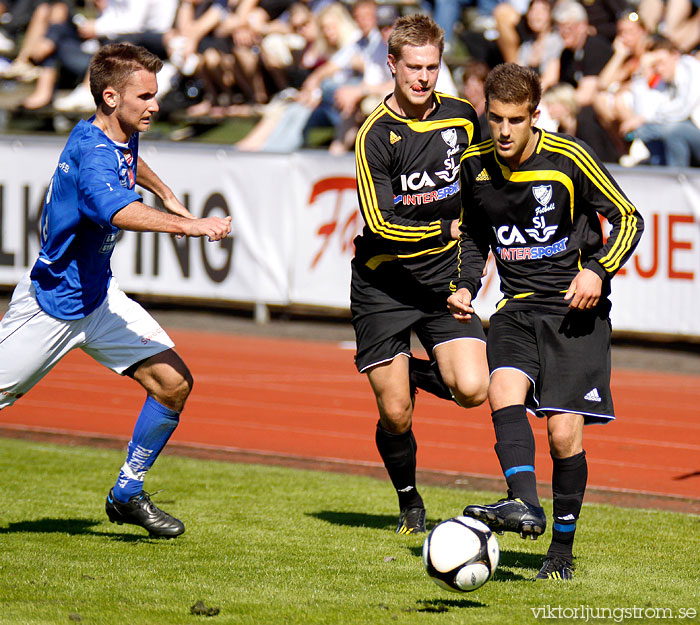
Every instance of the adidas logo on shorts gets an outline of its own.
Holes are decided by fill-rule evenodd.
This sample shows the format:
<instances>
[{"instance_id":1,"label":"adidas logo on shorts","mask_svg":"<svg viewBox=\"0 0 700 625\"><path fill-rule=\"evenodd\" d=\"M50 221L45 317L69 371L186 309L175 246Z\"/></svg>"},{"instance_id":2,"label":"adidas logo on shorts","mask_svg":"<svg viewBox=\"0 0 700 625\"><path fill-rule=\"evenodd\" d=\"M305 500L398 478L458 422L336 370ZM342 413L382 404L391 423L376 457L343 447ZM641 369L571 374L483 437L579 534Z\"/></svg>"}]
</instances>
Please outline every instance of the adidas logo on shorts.
<instances>
[{"instance_id":1,"label":"adidas logo on shorts","mask_svg":"<svg viewBox=\"0 0 700 625\"><path fill-rule=\"evenodd\" d=\"M593 388L592 390L587 393L583 398L589 401L600 402L602 401L602 399L597 388Z\"/></svg>"}]
</instances>

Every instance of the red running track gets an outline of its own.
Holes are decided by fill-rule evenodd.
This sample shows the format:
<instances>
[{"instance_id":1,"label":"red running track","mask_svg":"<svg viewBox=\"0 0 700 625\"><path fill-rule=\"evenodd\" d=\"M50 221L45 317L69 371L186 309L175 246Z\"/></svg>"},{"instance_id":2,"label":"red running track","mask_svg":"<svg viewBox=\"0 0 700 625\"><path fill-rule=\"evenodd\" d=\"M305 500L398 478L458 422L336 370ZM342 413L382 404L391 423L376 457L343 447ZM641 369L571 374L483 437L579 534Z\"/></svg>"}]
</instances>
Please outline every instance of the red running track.
<instances>
[{"instance_id":1,"label":"red running track","mask_svg":"<svg viewBox=\"0 0 700 625\"><path fill-rule=\"evenodd\" d=\"M195 388L172 441L187 445L262 452L266 454L376 464L380 462L373 442L377 411L366 378L355 371L352 351L339 344L174 330L169 332L195 377ZM606 426L587 426L583 440L588 454L590 487L671 495L700 500L700 376L616 369L613 374L613 391L618 419ZM70 354L39 385L12 407L0 412L0 425L13 429L94 434L128 440L144 395L139 386L104 369L78 350ZM493 449L494 437L487 407L465 410L421 392L417 398L414 427L419 446L419 468L458 474L501 477L500 469ZM543 422L533 418L538 451L536 460L538 480L549 482L551 467Z\"/></svg>"}]
</instances>

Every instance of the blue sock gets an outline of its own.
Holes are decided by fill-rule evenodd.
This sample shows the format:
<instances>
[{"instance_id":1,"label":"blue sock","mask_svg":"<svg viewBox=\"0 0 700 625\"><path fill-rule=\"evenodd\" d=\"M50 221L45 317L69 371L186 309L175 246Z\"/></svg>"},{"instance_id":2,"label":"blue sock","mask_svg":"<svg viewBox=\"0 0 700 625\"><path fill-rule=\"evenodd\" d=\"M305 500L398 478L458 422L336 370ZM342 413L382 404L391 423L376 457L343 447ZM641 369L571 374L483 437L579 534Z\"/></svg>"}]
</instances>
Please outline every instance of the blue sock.
<instances>
[{"instance_id":1,"label":"blue sock","mask_svg":"<svg viewBox=\"0 0 700 625\"><path fill-rule=\"evenodd\" d=\"M138 418L128 448L126 461L121 470L113 491L114 498L123 503L128 501L132 496L137 495L143 490L143 482L146 473L151 467L169 439L179 422L179 413L169 409L148 395Z\"/></svg>"}]
</instances>

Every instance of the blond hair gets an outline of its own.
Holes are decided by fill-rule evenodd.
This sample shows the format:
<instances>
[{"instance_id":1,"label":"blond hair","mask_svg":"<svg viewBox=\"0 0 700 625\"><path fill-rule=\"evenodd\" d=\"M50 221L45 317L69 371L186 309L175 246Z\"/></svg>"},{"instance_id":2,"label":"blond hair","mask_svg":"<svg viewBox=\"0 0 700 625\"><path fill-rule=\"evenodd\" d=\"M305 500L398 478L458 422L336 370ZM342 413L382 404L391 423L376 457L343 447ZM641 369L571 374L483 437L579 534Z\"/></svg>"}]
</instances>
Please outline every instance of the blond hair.
<instances>
[{"instance_id":1,"label":"blond hair","mask_svg":"<svg viewBox=\"0 0 700 625\"><path fill-rule=\"evenodd\" d=\"M388 41L388 52L398 61L401 57L402 49L406 46L413 46L420 47L428 45L435 45L439 50L441 58L444 50L444 32L430 16L418 13L401 17L396 21Z\"/></svg>"}]
</instances>

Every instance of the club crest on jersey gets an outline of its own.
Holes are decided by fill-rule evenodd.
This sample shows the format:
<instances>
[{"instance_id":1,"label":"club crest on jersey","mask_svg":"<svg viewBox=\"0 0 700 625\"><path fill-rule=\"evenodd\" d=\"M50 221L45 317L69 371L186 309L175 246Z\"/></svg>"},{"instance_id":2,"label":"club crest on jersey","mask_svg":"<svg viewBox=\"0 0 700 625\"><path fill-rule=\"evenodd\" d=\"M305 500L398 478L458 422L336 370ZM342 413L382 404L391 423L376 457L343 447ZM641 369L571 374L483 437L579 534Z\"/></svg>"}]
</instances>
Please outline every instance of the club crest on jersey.
<instances>
[{"instance_id":1,"label":"club crest on jersey","mask_svg":"<svg viewBox=\"0 0 700 625\"><path fill-rule=\"evenodd\" d=\"M441 135L444 141L450 148L454 149L457 144L457 132L455 128L448 128L441 131Z\"/></svg>"},{"instance_id":2,"label":"club crest on jersey","mask_svg":"<svg viewBox=\"0 0 700 625\"><path fill-rule=\"evenodd\" d=\"M535 198L540 205L545 206L549 203L552 197L552 185L540 185L532 187L532 191Z\"/></svg>"},{"instance_id":3,"label":"club crest on jersey","mask_svg":"<svg viewBox=\"0 0 700 625\"><path fill-rule=\"evenodd\" d=\"M551 202L553 193L552 185L540 185L532 188L533 195L539 204L535 210L535 215L541 215L544 213L554 210L556 207L555 203Z\"/></svg>"},{"instance_id":4,"label":"club crest on jersey","mask_svg":"<svg viewBox=\"0 0 700 625\"><path fill-rule=\"evenodd\" d=\"M133 163L133 155L132 150L128 149L123 152L123 154L125 159L128 166L129 166L130 168Z\"/></svg>"}]
</instances>

